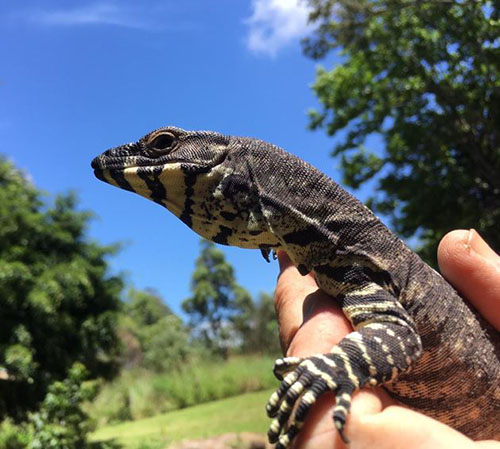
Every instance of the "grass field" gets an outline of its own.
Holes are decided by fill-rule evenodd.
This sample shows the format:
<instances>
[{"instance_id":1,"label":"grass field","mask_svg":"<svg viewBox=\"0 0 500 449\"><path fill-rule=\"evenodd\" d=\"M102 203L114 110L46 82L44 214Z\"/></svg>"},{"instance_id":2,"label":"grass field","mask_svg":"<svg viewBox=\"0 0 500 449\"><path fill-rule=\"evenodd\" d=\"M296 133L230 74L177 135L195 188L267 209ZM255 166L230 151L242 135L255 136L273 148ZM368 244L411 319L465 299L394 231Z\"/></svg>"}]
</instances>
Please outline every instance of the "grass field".
<instances>
[{"instance_id":1,"label":"grass field","mask_svg":"<svg viewBox=\"0 0 500 449\"><path fill-rule=\"evenodd\" d=\"M269 424L269 420L265 414L265 403L273 390L260 391L211 402L139 420L127 422L98 429L92 436L92 441L115 440L123 445L127 449L158 449L166 447L170 442L182 439L190 439L208 437L230 432L244 432L242 431L265 433Z\"/></svg>"},{"instance_id":2,"label":"grass field","mask_svg":"<svg viewBox=\"0 0 500 449\"><path fill-rule=\"evenodd\" d=\"M279 385L273 375L271 368L274 362L274 357L256 355L234 356L227 361L215 360L197 361L185 366L182 371L156 374L145 371L135 371L125 372L114 381L104 386L99 395L86 409L89 414L97 423L99 427L110 424L156 416L160 414L208 402L272 388Z\"/></svg>"}]
</instances>

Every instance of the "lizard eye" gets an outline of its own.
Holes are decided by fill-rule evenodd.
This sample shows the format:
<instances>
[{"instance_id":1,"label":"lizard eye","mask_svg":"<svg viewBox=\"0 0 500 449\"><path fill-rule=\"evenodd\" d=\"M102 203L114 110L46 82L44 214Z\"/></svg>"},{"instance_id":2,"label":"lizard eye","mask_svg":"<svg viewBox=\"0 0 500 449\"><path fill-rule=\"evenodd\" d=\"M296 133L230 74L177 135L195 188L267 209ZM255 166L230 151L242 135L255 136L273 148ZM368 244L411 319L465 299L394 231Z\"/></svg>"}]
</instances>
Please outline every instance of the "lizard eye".
<instances>
[{"instance_id":1,"label":"lizard eye","mask_svg":"<svg viewBox=\"0 0 500 449\"><path fill-rule=\"evenodd\" d=\"M176 143L176 137L172 134L168 133L164 133L157 136L154 140L149 143L150 148L153 150L163 154L168 152L173 149Z\"/></svg>"}]
</instances>

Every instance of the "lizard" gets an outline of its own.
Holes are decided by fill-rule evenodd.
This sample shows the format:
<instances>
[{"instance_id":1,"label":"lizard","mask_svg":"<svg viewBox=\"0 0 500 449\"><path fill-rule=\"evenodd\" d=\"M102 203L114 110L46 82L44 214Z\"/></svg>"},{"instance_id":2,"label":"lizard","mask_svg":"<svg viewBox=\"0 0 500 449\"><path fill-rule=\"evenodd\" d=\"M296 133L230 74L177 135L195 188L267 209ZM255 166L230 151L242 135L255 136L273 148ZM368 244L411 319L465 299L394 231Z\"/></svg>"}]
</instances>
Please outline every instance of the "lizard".
<instances>
[{"instance_id":1,"label":"lizard","mask_svg":"<svg viewBox=\"0 0 500 449\"><path fill-rule=\"evenodd\" d=\"M363 204L330 178L306 162L274 145L255 138L230 136L210 131L187 131L170 125L151 132L137 141L107 150L91 162L97 178L112 185L138 194L166 208L202 237L220 244L260 250L267 261L272 251L285 250L302 276L312 272L320 288L335 299L354 329L327 353L303 358L289 356L276 360L274 372L281 383L266 405L267 413L272 419L267 438L279 449L287 449L298 433L309 411L320 395L328 391L335 393L334 424L343 440L347 442L344 430L354 392L363 387L382 386L399 402L447 424L474 439L500 438L500 335L453 288L440 274L420 259Z\"/></svg>"}]
</instances>

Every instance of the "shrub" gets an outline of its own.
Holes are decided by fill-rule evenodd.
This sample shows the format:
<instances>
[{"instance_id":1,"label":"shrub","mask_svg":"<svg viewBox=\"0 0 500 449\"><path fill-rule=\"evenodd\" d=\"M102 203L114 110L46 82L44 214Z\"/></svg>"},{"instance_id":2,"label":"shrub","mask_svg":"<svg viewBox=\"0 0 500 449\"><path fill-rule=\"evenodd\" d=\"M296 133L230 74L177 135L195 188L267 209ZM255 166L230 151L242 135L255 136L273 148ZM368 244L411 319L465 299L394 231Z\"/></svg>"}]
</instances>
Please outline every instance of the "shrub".
<instances>
[{"instance_id":1,"label":"shrub","mask_svg":"<svg viewBox=\"0 0 500 449\"><path fill-rule=\"evenodd\" d=\"M31 440L32 436L32 432L28 425L24 424L18 425L15 424L9 419L0 422L0 449L26 449Z\"/></svg>"},{"instance_id":2,"label":"shrub","mask_svg":"<svg viewBox=\"0 0 500 449\"><path fill-rule=\"evenodd\" d=\"M96 393L95 383L85 382L87 375L87 369L80 363L75 363L71 368L66 379L62 381L57 381L50 385L46 396L38 412L32 414L30 418L34 431L33 439L29 445L29 449L86 449L87 445L87 435L92 429L91 423L88 416L82 409L82 403L92 399Z\"/></svg>"}]
</instances>

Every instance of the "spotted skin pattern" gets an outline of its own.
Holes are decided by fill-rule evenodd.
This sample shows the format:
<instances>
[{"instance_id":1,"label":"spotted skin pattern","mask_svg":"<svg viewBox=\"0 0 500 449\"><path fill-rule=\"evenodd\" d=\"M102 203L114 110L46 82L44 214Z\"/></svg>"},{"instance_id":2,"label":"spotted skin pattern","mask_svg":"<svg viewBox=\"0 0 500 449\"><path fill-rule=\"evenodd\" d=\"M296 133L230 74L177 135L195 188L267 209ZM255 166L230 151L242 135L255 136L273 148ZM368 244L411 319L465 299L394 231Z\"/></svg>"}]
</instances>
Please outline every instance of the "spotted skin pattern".
<instances>
[{"instance_id":1,"label":"spotted skin pattern","mask_svg":"<svg viewBox=\"0 0 500 449\"><path fill-rule=\"evenodd\" d=\"M267 414L273 418L268 435L278 449L287 449L302 426L311 407L325 391L335 393L334 423L343 439L353 393L360 388L382 385L393 397L405 404L457 429L473 439L500 439L500 336L458 294L440 275L427 265L377 219L369 209L314 167L273 145L257 139L229 136L207 131L187 131L174 127L166 127L152 132L136 142L108 150L92 161L95 175L104 182L141 195L165 207L202 237L221 244L260 250L268 262L270 252L282 249L286 251L302 275L313 273L320 288L333 297L355 329L328 352L305 358L287 357L275 361L274 373L282 383L267 403Z\"/></svg>"}]
</instances>

